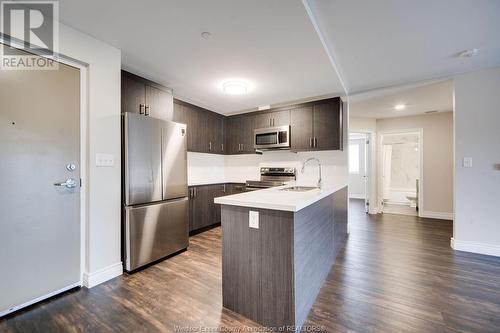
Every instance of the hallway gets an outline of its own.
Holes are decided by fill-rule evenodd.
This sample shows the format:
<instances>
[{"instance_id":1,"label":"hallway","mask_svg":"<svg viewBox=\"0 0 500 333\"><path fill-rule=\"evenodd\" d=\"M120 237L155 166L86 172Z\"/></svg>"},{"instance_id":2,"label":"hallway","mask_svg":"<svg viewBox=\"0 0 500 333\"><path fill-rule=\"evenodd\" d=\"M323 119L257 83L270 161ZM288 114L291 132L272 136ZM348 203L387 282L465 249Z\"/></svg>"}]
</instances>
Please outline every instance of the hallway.
<instances>
[{"instance_id":1,"label":"hallway","mask_svg":"<svg viewBox=\"0 0 500 333\"><path fill-rule=\"evenodd\" d=\"M341 251L319 295L306 323L327 332L497 332L500 325L500 258L453 252L449 245L453 224L448 221L424 219L400 215L365 215L361 200L351 200L350 213L350 235L345 249ZM188 251L133 275L124 275L89 290L82 288L40 303L0 320L0 332L175 332L177 327L223 327L234 331L236 327L256 327L255 323L221 307L221 293L220 227L192 237Z\"/></svg>"}]
</instances>

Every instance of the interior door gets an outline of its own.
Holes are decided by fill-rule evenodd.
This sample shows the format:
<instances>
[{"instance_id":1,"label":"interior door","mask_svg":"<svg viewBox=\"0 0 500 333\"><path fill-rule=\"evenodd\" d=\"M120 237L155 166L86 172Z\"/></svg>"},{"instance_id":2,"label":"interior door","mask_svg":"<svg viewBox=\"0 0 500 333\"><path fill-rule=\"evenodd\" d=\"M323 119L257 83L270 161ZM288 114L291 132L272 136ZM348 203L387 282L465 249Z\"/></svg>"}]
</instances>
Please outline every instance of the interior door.
<instances>
[{"instance_id":1,"label":"interior door","mask_svg":"<svg viewBox=\"0 0 500 333\"><path fill-rule=\"evenodd\" d=\"M60 63L57 70L0 70L0 261L1 265L0 284L0 316L34 300L43 298L52 293L70 288L80 283L80 129L80 70Z\"/></svg>"},{"instance_id":2,"label":"interior door","mask_svg":"<svg viewBox=\"0 0 500 333\"><path fill-rule=\"evenodd\" d=\"M124 135L125 149L124 153L125 165L125 201L127 205L140 204L162 200L161 150L161 134L162 128L159 120L152 118L130 113L124 113Z\"/></svg>"}]
</instances>

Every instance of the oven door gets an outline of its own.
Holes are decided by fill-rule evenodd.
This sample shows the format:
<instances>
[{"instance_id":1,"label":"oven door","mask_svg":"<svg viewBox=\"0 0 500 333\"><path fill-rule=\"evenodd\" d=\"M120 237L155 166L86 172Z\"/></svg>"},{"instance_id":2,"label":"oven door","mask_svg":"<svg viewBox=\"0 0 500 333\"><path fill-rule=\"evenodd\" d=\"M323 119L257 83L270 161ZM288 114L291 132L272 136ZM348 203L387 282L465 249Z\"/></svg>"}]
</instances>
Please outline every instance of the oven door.
<instances>
[{"instance_id":1,"label":"oven door","mask_svg":"<svg viewBox=\"0 0 500 333\"><path fill-rule=\"evenodd\" d=\"M273 127L269 128L257 129L254 132L254 147L257 149L290 149L290 126L281 126L279 127Z\"/></svg>"}]
</instances>

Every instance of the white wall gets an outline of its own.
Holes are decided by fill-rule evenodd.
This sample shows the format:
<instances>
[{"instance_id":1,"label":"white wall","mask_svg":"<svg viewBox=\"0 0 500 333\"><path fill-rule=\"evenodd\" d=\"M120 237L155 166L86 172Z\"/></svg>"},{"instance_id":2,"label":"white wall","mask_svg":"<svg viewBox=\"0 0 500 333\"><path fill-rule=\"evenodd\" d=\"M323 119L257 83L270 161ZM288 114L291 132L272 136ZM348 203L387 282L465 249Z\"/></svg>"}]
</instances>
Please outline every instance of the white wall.
<instances>
[{"instance_id":1,"label":"white wall","mask_svg":"<svg viewBox=\"0 0 500 333\"><path fill-rule=\"evenodd\" d=\"M191 152L187 152L188 170L188 185L198 185L220 183L226 182L225 167L225 155L210 154Z\"/></svg>"},{"instance_id":2,"label":"white wall","mask_svg":"<svg viewBox=\"0 0 500 333\"><path fill-rule=\"evenodd\" d=\"M455 213L454 234L452 245L455 249L500 256L500 128L500 68L496 68L457 76L454 81L455 87L455 180ZM461 161L465 157L473 157L473 168L464 168Z\"/></svg>"},{"instance_id":3,"label":"white wall","mask_svg":"<svg viewBox=\"0 0 500 333\"><path fill-rule=\"evenodd\" d=\"M414 116L379 119L350 117L350 132L369 132L377 134L377 132L419 128L423 128L424 170L424 177L423 188L424 192L423 215L429 217L453 219L453 112L448 112ZM377 138L372 138L371 147L371 181L369 194L370 198L370 213L377 213L378 193L377 178L378 152L375 142Z\"/></svg>"},{"instance_id":4,"label":"white wall","mask_svg":"<svg viewBox=\"0 0 500 333\"><path fill-rule=\"evenodd\" d=\"M423 136L422 140L423 146L423 180L422 186L423 204L423 216L430 217L439 217L452 219L453 215L453 112L445 112L415 116L380 119L377 120L377 132L422 128L423 130Z\"/></svg>"},{"instance_id":5,"label":"white wall","mask_svg":"<svg viewBox=\"0 0 500 333\"><path fill-rule=\"evenodd\" d=\"M60 25L60 53L88 64L87 84L88 88L88 110L81 110L87 113L88 130L86 134L88 149L87 154L88 166L85 185L87 190L86 233L86 256L84 266L84 283L88 286L92 286L122 273L120 242L121 177L120 92L121 51L111 46L66 26ZM95 153L106 153L113 154L115 158L115 166L104 168L95 166Z\"/></svg>"}]
</instances>

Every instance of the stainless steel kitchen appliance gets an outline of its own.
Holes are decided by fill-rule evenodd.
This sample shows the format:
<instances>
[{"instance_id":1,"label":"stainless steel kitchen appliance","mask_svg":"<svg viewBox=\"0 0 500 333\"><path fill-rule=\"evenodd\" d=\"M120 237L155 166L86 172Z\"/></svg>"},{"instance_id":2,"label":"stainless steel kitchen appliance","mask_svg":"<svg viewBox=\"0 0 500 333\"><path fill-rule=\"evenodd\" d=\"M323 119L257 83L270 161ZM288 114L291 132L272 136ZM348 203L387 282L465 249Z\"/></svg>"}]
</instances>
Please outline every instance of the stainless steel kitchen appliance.
<instances>
[{"instance_id":1,"label":"stainless steel kitchen appliance","mask_svg":"<svg viewBox=\"0 0 500 333\"><path fill-rule=\"evenodd\" d=\"M125 113L122 117L123 157L123 177L122 196L124 213L122 230L123 260L126 271L131 271L188 247L188 204L186 132L186 125L130 113Z\"/></svg>"},{"instance_id":2,"label":"stainless steel kitchen appliance","mask_svg":"<svg viewBox=\"0 0 500 333\"><path fill-rule=\"evenodd\" d=\"M286 126L263 128L254 130L254 148L261 150L272 149L290 149L290 126L286 125Z\"/></svg>"},{"instance_id":3,"label":"stainless steel kitchen appliance","mask_svg":"<svg viewBox=\"0 0 500 333\"><path fill-rule=\"evenodd\" d=\"M249 191L279 186L282 186L291 181L296 180L296 169L292 167L260 167L260 181L246 181L246 190Z\"/></svg>"}]
</instances>

